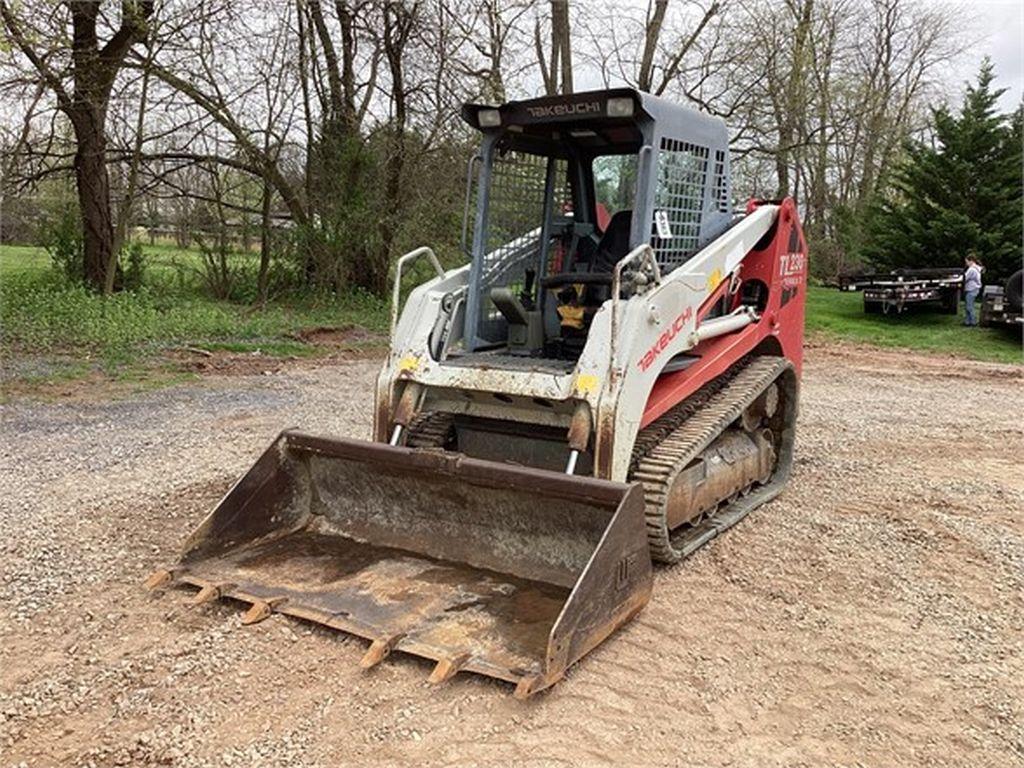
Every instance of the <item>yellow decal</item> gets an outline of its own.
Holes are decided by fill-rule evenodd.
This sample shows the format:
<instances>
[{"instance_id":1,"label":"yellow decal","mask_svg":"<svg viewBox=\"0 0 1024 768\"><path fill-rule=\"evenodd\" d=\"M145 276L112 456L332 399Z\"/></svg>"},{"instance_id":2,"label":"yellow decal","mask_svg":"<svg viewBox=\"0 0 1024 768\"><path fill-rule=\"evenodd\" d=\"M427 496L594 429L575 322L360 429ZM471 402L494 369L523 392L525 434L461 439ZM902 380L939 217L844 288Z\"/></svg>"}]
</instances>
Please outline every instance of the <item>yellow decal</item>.
<instances>
[{"instance_id":1,"label":"yellow decal","mask_svg":"<svg viewBox=\"0 0 1024 768\"><path fill-rule=\"evenodd\" d=\"M407 371L414 372L418 370L421 362L419 356L408 354L400 359L398 366L400 372L405 372Z\"/></svg>"},{"instance_id":2,"label":"yellow decal","mask_svg":"<svg viewBox=\"0 0 1024 768\"><path fill-rule=\"evenodd\" d=\"M597 391L600 383L598 377L593 374L578 374L575 380L574 389L581 395L585 396L593 393Z\"/></svg>"},{"instance_id":3,"label":"yellow decal","mask_svg":"<svg viewBox=\"0 0 1024 768\"><path fill-rule=\"evenodd\" d=\"M714 291L722 281L723 277L720 268L715 268L708 277L707 284L707 289L709 293Z\"/></svg>"}]
</instances>

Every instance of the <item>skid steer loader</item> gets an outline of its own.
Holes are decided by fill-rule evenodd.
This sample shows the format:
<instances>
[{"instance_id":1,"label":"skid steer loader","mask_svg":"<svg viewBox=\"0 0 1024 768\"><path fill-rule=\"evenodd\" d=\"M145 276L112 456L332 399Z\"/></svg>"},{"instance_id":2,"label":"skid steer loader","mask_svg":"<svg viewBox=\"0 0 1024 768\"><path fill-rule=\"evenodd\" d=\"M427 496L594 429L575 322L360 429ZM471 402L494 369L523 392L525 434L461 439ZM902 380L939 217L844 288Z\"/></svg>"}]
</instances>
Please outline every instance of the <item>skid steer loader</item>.
<instances>
[{"instance_id":1,"label":"skid steer loader","mask_svg":"<svg viewBox=\"0 0 1024 768\"><path fill-rule=\"evenodd\" d=\"M462 116L483 138L468 170L464 238L468 264L445 271L428 247L403 256L396 265L390 351L377 380L373 443L284 431L191 535L178 562L150 576L148 587L193 586L195 604L224 597L250 604L242 622L252 624L277 612L325 624L371 641L360 664L372 668L395 650L433 660L433 683L465 670L511 682L520 698L542 690L648 603L652 586L652 561L677 562L780 492L790 473L800 371L807 261L805 243L793 201L750 202L740 214L732 209L727 129L722 121L634 90L618 89L486 106L465 105ZM422 258L437 274L411 290L400 312L400 292L412 263Z\"/></svg>"}]
</instances>

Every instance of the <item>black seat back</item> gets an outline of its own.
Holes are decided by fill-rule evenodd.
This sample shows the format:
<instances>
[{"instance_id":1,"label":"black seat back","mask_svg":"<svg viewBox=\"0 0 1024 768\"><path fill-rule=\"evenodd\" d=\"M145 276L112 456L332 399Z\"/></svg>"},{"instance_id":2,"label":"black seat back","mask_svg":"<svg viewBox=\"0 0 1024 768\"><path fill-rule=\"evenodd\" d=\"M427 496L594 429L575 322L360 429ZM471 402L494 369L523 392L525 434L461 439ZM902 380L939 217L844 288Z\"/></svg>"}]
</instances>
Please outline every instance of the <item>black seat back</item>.
<instances>
[{"instance_id":1,"label":"black seat back","mask_svg":"<svg viewBox=\"0 0 1024 768\"><path fill-rule=\"evenodd\" d=\"M599 242L592 264L592 272L611 272L617 262L628 254L632 215L632 210L627 209L616 212L611 218L606 229Z\"/></svg>"}]
</instances>

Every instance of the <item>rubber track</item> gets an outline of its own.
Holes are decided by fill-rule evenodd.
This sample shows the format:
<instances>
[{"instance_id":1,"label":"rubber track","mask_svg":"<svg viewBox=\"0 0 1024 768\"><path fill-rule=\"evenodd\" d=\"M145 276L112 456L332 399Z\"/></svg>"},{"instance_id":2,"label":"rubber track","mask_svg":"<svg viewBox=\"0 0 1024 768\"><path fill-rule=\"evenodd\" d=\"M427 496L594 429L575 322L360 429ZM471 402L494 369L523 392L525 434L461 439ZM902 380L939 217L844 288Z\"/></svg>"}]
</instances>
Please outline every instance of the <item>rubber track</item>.
<instances>
[{"instance_id":1,"label":"rubber track","mask_svg":"<svg viewBox=\"0 0 1024 768\"><path fill-rule=\"evenodd\" d=\"M637 470L640 461L663 440L689 418L705 406L709 399L732 379L743 368L747 361L744 360L704 386L639 432L635 440L628 475L630 476Z\"/></svg>"},{"instance_id":2,"label":"rubber track","mask_svg":"<svg viewBox=\"0 0 1024 768\"><path fill-rule=\"evenodd\" d=\"M452 427L454 419L454 415L441 412L429 412L417 416L407 431L405 445L411 448L443 448L448 440L449 433Z\"/></svg>"},{"instance_id":3,"label":"rubber track","mask_svg":"<svg viewBox=\"0 0 1024 768\"><path fill-rule=\"evenodd\" d=\"M679 413L670 412L670 422L678 425L668 431L657 420L638 435L630 479L640 481L644 488L646 522L652 558L660 562L674 563L687 556L722 531L736 522L774 493L766 486L720 509L714 516L695 526L682 528L674 535L668 530L666 504L674 477L695 459L712 441L741 416L744 409L790 366L782 357L766 356L755 358L726 379L721 385L708 391L700 391L679 406ZM653 428L657 434L653 438L645 434Z\"/></svg>"}]
</instances>

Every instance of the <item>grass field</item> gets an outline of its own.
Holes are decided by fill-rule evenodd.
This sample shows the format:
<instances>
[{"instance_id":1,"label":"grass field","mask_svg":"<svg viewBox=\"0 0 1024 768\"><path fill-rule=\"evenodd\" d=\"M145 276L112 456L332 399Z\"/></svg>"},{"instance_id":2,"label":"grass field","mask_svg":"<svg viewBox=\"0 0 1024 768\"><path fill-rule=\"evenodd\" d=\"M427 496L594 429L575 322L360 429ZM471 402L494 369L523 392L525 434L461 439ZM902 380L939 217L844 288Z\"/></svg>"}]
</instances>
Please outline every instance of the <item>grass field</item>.
<instances>
[{"instance_id":1,"label":"grass field","mask_svg":"<svg viewBox=\"0 0 1024 768\"><path fill-rule=\"evenodd\" d=\"M183 349L288 357L316 356L331 351L329 346L307 342L303 333L312 329L365 328L362 344L382 343L387 323L387 302L365 295L284 297L258 308L246 303L212 300L202 289L199 253L166 245L146 246L146 279L144 289L103 298L68 283L57 274L43 248L0 245L0 353L3 357L3 381L26 384L80 378L98 371L111 378L130 380L145 387L176 381L184 374L168 360L168 354ZM1022 363L1021 343L1011 335L994 330L962 328L958 317L938 314L919 314L897 317L864 315L860 296L812 286L807 302L807 328L811 337L832 338L956 357Z\"/></svg>"},{"instance_id":2,"label":"grass field","mask_svg":"<svg viewBox=\"0 0 1024 768\"><path fill-rule=\"evenodd\" d=\"M808 334L891 348L902 348L944 356L1011 363L1024 363L1020 338L1003 329L962 327L963 315L954 316L932 312L911 312L900 316L866 315L863 310L863 301L861 293L848 293L828 288L810 287L806 312L806 326Z\"/></svg>"},{"instance_id":3,"label":"grass field","mask_svg":"<svg viewBox=\"0 0 1024 768\"><path fill-rule=\"evenodd\" d=\"M4 379L73 378L95 368L114 376L138 376L140 367L148 369L169 351L184 348L256 353L274 356L309 356L323 353L323 347L303 342L300 332L313 328L363 327L373 335L386 331L387 304L368 295L293 297L272 301L260 309L249 304L215 300L203 293L197 252L161 245L146 247L146 281L143 289L103 298L67 282L53 269L48 255L40 247L0 246L0 351L4 359Z\"/></svg>"}]
</instances>

